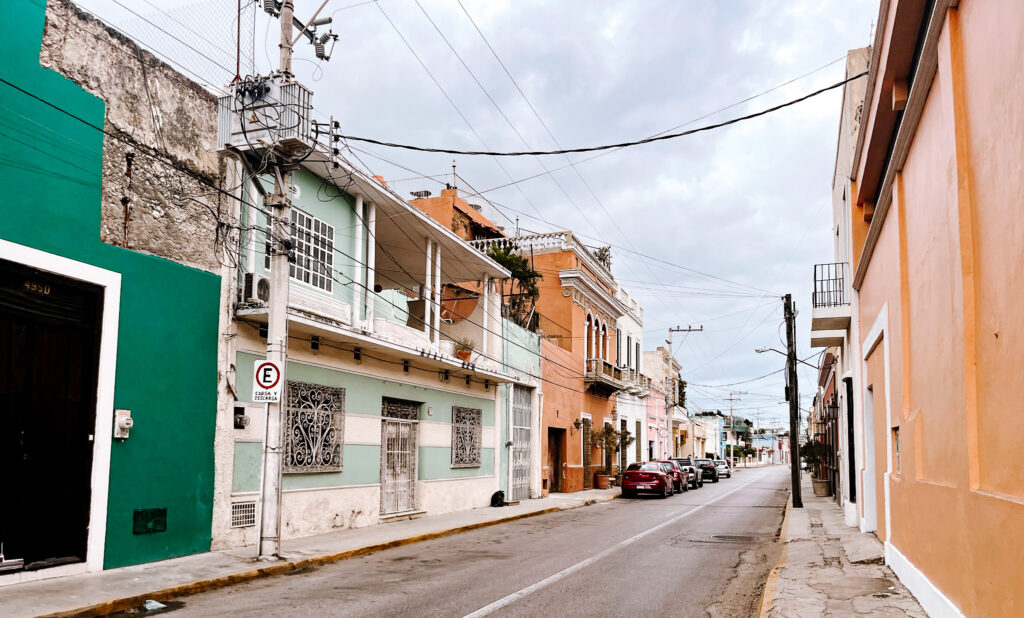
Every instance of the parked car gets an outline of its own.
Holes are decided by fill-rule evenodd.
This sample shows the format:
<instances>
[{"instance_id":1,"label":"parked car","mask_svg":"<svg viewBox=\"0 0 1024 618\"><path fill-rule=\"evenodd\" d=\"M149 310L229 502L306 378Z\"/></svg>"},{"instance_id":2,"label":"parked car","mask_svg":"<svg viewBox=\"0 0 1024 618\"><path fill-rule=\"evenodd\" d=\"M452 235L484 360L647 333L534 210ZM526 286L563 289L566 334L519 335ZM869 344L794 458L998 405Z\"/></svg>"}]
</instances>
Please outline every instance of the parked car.
<instances>
[{"instance_id":1,"label":"parked car","mask_svg":"<svg viewBox=\"0 0 1024 618\"><path fill-rule=\"evenodd\" d=\"M712 461L716 466L719 472L720 477L724 475L727 478L731 478L731 467L729 463L725 460L720 459L716 459Z\"/></svg>"},{"instance_id":2,"label":"parked car","mask_svg":"<svg viewBox=\"0 0 1024 618\"><path fill-rule=\"evenodd\" d=\"M719 473L718 469L711 459L695 459L694 462L698 469L700 469L702 473L702 478L709 479L714 483L719 482Z\"/></svg>"},{"instance_id":3,"label":"parked car","mask_svg":"<svg viewBox=\"0 0 1024 618\"><path fill-rule=\"evenodd\" d=\"M636 497L640 492L654 493L665 499L674 493L671 472L664 464L657 462L636 462L629 465L622 476L622 496L628 498Z\"/></svg>"},{"instance_id":4,"label":"parked car","mask_svg":"<svg viewBox=\"0 0 1024 618\"><path fill-rule=\"evenodd\" d=\"M679 493L684 491L688 491L689 487L689 479L688 472L680 467L675 461L669 460L658 460L658 463L663 463L670 467L673 480L673 488L675 493Z\"/></svg>"},{"instance_id":5,"label":"parked car","mask_svg":"<svg viewBox=\"0 0 1024 618\"><path fill-rule=\"evenodd\" d=\"M671 458L680 468L687 470L689 481L689 487L695 489L703 486L703 477L698 471L698 469L692 457L685 457L681 458Z\"/></svg>"}]
</instances>

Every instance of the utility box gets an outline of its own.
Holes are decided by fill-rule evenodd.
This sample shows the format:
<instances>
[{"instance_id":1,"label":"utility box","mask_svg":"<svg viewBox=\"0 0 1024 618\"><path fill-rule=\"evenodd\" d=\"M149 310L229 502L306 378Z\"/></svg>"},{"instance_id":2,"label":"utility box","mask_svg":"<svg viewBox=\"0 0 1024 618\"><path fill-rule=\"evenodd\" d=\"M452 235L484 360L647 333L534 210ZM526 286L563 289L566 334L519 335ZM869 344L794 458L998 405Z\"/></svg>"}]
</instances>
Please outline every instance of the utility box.
<instances>
[{"instance_id":1,"label":"utility box","mask_svg":"<svg viewBox=\"0 0 1024 618\"><path fill-rule=\"evenodd\" d=\"M229 146L243 152L263 152L276 149L287 153L313 148L315 142L312 129L312 92L304 86L279 74L245 79L231 86L231 93L218 99L218 150L227 150Z\"/></svg>"}]
</instances>

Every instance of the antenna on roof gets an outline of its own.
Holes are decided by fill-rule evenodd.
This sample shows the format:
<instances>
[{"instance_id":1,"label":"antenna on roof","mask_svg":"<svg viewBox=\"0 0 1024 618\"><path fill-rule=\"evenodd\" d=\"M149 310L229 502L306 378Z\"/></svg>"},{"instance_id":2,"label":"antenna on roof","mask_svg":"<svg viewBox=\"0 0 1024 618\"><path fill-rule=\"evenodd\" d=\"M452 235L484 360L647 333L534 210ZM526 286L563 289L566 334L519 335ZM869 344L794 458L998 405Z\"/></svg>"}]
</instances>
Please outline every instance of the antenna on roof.
<instances>
[{"instance_id":1,"label":"antenna on roof","mask_svg":"<svg viewBox=\"0 0 1024 618\"><path fill-rule=\"evenodd\" d=\"M452 188L457 189L457 184L456 163L454 159L453 158L452 167L452 176L453 174Z\"/></svg>"}]
</instances>

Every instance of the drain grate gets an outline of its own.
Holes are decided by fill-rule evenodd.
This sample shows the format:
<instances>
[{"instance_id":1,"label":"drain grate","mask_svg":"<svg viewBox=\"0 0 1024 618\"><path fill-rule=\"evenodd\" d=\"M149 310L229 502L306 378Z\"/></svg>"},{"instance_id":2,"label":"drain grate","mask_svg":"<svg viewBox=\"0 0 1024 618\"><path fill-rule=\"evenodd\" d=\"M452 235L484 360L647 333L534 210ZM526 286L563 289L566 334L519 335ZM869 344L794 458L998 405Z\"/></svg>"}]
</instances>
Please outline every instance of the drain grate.
<instances>
[{"instance_id":1,"label":"drain grate","mask_svg":"<svg viewBox=\"0 0 1024 618\"><path fill-rule=\"evenodd\" d=\"M731 535L712 535L711 538L716 541L723 542L736 542L734 543L751 542L757 540L757 536Z\"/></svg>"}]
</instances>

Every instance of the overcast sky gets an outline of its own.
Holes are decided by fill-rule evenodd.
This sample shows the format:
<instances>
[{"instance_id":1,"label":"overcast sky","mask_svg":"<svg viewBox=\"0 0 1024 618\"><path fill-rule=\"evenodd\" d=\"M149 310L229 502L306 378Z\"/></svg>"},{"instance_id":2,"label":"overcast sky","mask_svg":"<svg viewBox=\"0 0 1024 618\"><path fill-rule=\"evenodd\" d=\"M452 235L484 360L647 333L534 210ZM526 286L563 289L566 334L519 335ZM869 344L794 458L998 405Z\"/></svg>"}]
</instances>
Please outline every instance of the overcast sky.
<instances>
[{"instance_id":1,"label":"overcast sky","mask_svg":"<svg viewBox=\"0 0 1024 618\"><path fill-rule=\"evenodd\" d=\"M294 73L313 88L316 112L339 120L345 133L396 142L461 149L519 150L556 148L530 103L562 147L588 146L642 138L685 124L688 129L763 109L842 80L846 50L868 45L878 0L751 2L716 0L613 1L461 0L385 0L330 0L326 9L340 38L330 62L314 63L309 45L298 46ZM669 326L704 325L704 332L673 338L693 405L728 411L728 385L782 368L782 355L753 353L760 346L784 349L780 295L792 292L798 306L798 352L808 357L813 263L832 262L830 194L841 93L839 89L770 115L703 134L592 156L536 158L456 157L461 190L471 194L555 169L551 174L468 198L499 224L534 231L570 228L591 245L613 245L613 273L644 305L645 350L665 344ZM214 64L143 23L112 0L83 0L79 3L210 83L228 82L233 74L232 12L237 0L123 2L214 60ZM426 188L436 193L450 177L452 157L352 144L363 166L387 178L400 193ZM740 413L766 421L786 419L782 372L735 388L747 392L735 405ZM248 62L262 73L277 64L277 26L260 11L242 39ZM298 0L297 16L304 19L319 6L319 0ZM813 372L805 367L800 374L803 395L814 394ZM484 36L521 89L525 99L487 46ZM801 76L791 83L745 102L739 102Z\"/></svg>"}]
</instances>

